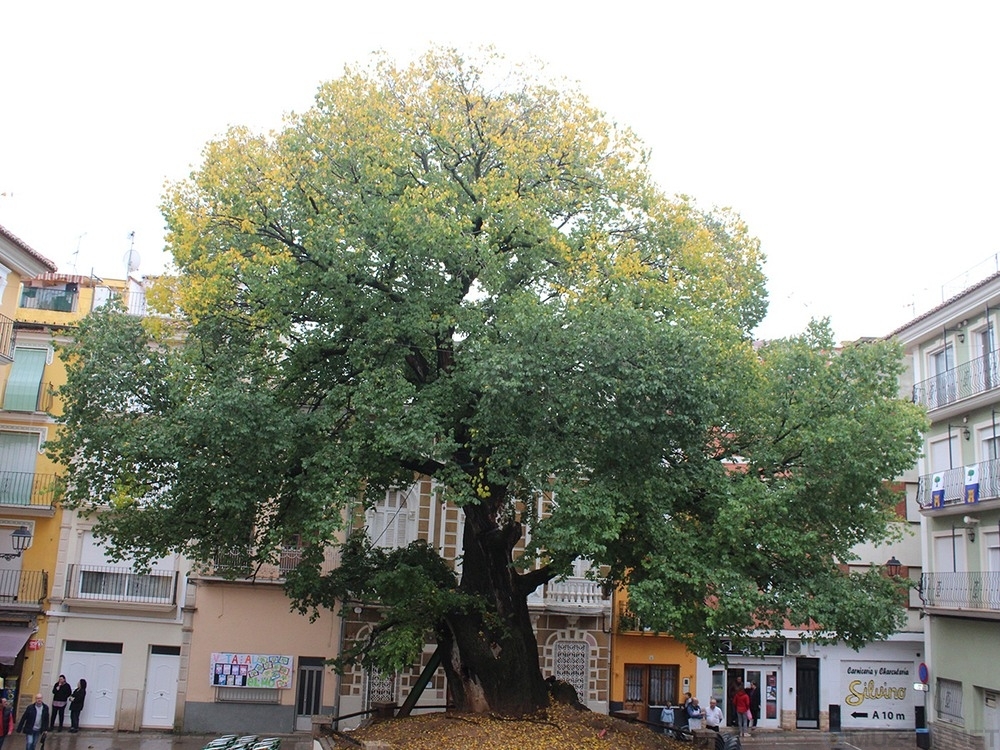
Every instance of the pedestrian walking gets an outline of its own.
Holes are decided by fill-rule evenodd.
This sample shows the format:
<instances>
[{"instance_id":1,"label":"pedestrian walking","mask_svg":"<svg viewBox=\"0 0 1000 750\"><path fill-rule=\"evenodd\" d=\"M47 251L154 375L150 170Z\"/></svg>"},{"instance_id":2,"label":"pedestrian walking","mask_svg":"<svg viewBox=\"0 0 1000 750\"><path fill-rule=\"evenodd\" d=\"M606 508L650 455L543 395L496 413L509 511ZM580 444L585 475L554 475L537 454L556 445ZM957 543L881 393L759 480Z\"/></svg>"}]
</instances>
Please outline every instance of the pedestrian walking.
<instances>
[{"instance_id":1,"label":"pedestrian walking","mask_svg":"<svg viewBox=\"0 0 1000 750\"><path fill-rule=\"evenodd\" d=\"M17 731L24 733L26 737L25 750L35 750L41 738L43 745L45 732L49 724L49 708L45 703L42 693L37 693L34 703L28 706L17 725Z\"/></svg>"},{"instance_id":2,"label":"pedestrian walking","mask_svg":"<svg viewBox=\"0 0 1000 750\"><path fill-rule=\"evenodd\" d=\"M55 731L57 717L59 723L58 730L62 731L64 726L65 710L67 704L72 693L72 689L66 680L65 675L59 675L56 683L52 689L53 698L52 702L51 719L50 729Z\"/></svg>"},{"instance_id":3,"label":"pedestrian walking","mask_svg":"<svg viewBox=\"0 0 1000 750\"><path fill-rule=\"evenodd\" d=\"M86 680L81 678L76 689L71 694L69 707L71 724L70 733L77 733L79 729L79 722L80 714L83 710L85 701L87 684Z\"/></svg>"},{"instance_id":4,"label":"pedestrian walking","mask_svg":"<svg viewBox=\"0 0 1000 750\"><path fill-rule=\"evenodd\" d=\"M742 684L738 686L734 698L734 705L739 731L739 736L743 737L749 734L749 728L752 721L752 714L750 708L750 699Z\"/></svg>"}]
</instances>

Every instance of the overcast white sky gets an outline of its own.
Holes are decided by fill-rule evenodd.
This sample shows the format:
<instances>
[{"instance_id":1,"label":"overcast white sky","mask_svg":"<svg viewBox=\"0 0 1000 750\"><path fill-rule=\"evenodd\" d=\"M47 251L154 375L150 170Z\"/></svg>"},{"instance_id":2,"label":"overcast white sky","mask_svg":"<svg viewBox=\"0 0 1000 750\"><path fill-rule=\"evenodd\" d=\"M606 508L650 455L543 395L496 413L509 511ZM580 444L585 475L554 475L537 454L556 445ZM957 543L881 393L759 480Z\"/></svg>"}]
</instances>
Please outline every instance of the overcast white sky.
<instances>
[{"instance_id":1,"label":"overcast white sky","mask_svg":"<svg viewBox=\"0 0 1000 750\"><path fill-rule=\"evenodd\" d=\"M279 127L283 113L307 109L317 86L378 49L409 59L435 42L470 50L487 43L515 59L536 55L555 73L579 81L584 91L615 120L633 127L652 149L654 172L666 192L689 194L705 207L730 206L745 218L766 252L771 308L758 334L769 338L800 332L810 317L831 316L838 339L886 334L962 285L967 270L996 271L995 215L1000 202L1000 2L789 1L621 0L612 3L508 0L502 3L437 0L398 2L178 0L168 3L10 0L0 5L0 222L65 271L121 278L133 231L143 273L157 273L165 267L159 202L164 180L184 177L199 161L203 144L236 123L264 130Z\"/></svg>"}]
</instances>

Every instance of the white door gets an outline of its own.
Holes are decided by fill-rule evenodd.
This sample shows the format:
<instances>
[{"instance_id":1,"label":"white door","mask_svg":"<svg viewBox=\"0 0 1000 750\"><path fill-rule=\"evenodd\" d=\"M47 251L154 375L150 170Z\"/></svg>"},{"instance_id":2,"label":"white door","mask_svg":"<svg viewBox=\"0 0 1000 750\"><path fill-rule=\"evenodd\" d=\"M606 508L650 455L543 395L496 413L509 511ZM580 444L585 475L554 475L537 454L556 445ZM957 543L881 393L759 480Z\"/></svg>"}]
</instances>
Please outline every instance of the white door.
<instances>
[{"instance_id":1,"label":"white door","mask_svg":"<svg viewBox=\"0 0 1000 750\"><path fill-rule=\"evenodd\" d=\"M81 717L81 726L93 728L114 728L115 724L121 662L121 653L74 651L67 648L64 653L60 674L66 675L67 681L75 688L80 678L87 679L87 695Z\"/></svg>"},{"instance_id":2,"label":"white door","mask_svg":"<svg viewBox=\"0 0 1000 750\"><path fill-rule=\"evenodd\" d=\"M146 688L142 724L143 728L173 728L180 661L180 656L173 654L151 653L148 662L146 680Z\"/></svg>"}]
</instances>

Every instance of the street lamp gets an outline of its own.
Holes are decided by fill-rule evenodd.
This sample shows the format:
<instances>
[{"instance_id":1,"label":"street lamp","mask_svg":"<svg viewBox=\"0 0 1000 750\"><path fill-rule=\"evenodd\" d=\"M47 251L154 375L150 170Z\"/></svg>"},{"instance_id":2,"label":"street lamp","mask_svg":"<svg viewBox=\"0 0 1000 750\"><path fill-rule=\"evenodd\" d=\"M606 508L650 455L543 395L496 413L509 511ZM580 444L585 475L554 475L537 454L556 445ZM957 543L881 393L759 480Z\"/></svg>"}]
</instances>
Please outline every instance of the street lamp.
<instances>
[{"instance_id":1,"label":"street lamp","mask_svg":"<svg viewBox=\"0 0 1000 750\"><path fill-rule=\"evenodd\" d=\"M884 564L890 577L897 577L901 571L902 563L893 556Z\"/></svg>"},{"instance_id":2,"label":"street lamp","mask_svg":"<svg viewBox=\"0 0 1000 750\"><path fill-rule=\"evenodd\" d=\"M22 525L13 531L11 536L13 552L9 553L0 553L0 558L8 561L21 556L24 551L30 547L32 540L32 534L25 525Z\"/></svg>"}]
</instances>

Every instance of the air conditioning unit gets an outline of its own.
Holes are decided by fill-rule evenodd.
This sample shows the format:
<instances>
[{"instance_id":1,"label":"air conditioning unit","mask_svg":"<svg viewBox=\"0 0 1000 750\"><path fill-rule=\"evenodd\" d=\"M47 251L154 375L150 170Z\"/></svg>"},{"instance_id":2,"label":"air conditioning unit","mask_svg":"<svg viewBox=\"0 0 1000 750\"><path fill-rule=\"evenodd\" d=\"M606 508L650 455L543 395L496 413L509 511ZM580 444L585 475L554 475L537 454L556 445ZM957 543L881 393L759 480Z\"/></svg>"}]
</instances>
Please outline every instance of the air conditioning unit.
<instances>
[{"instance_id":1,"label":"air conditioning unit","mask_svg":"<svg viewBox=\"0 0 1000 750\"><path fill-rule=\"evenodd\" d=\"M802 641L797 639L788 639L785 643L785 653L789 656L799 656L802 652Z\"/></svg>"}]
</instances>

